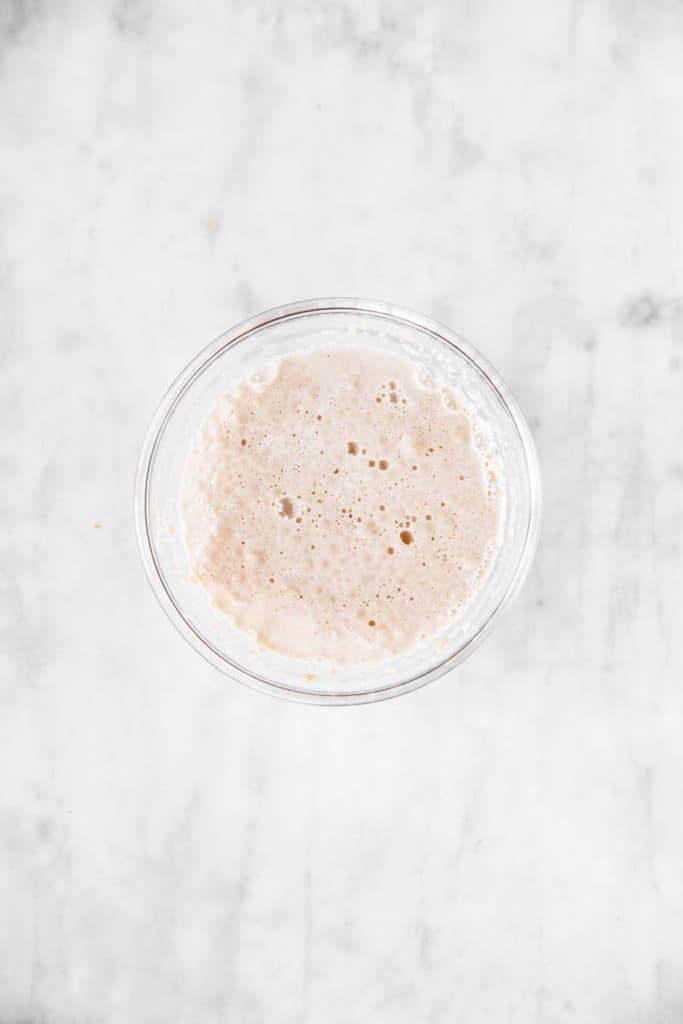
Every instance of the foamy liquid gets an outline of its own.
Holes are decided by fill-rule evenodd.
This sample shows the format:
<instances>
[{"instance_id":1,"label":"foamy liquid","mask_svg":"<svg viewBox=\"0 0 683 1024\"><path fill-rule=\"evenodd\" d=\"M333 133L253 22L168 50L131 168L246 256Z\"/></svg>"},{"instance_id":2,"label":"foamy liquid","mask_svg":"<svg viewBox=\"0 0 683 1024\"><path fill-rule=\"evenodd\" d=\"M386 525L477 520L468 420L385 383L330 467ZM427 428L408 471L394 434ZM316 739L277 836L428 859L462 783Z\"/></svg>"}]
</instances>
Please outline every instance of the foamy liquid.
<instances>
[{"instance_id":1,"label":"foamy liquid","mask_svg":"<svg viewBox=\"0 0 683 1024\"><path fill-rule=\"evenodd\" d=\"M181 498L185 540L194 577L237 628L272 649L296 658L321 658L344 666L400 655L436 637L460 614L485 576L497 541L501 504L498 464L483 439L485 432L457 393L425 380L418 365L386 351L344 347L296 352L223 396L206 419L187 459Z\"/></svg>"}]
</instances>

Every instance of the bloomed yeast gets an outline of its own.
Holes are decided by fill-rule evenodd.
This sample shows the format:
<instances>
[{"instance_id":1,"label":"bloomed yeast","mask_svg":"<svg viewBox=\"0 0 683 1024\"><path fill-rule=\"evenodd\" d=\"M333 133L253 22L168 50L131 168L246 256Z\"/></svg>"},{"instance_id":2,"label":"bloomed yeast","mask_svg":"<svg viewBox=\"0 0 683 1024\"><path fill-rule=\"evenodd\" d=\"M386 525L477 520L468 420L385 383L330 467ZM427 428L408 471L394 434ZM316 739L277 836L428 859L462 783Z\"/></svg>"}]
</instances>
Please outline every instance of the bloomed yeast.
<instances>
[{"instance_id":1,"label":"bloomed yeast","mask_svg":"<svg viewBox=\"0 0 683 1024\"><path fill-rule=\"evenodd\" d=\"M463 397L430 379L411 360L378 350L336 347L295 353L224 395L207 417L187 459L181 501L187 550L193 572L216 606L230 617L236 627L273 649L298 658L324 658L345 666L402 654L440 633L463 609L486 574L498 537L501 503L498 461L488 448L483 424L474 418Z\"/></svg>"}]
</instances>

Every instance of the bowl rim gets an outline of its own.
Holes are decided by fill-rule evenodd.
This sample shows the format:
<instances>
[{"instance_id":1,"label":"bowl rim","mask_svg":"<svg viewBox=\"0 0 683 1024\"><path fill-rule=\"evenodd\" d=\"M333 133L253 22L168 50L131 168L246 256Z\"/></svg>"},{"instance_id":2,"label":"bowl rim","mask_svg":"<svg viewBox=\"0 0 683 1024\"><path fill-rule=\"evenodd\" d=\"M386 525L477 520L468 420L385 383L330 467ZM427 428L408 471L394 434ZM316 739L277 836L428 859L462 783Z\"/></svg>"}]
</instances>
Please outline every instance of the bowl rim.
<instances>
[{"instance_id":1,"label":"bowl rim","mask_svg":"<svg viewBox=\"0 0 683 1024\"><path fill-rule=\"evenodd\" d=\"M278 306L246 319L218 335L181 370L163 395L146 434L139 457L135 481L135 520L139 551L149 583L164 612L186 641L206 660L229 678L259 692L283 699L302 703L334 706L363 704L389 699L422 687L448 672L472 653L490 632L503 610L518 593L530 569L539 539L542 499L539 462L532 435L516 400L496 370L478 350L454 331L435 320L402 306L378 300L343 297L333 297L299 301ZM529 493L529 510L524 541L514 573L506 590L479 628L457 648L436 664L413 676L397 682L351 691L325 691L292 686L269 679L231 660L201 634L185 616L166 579L157 558L150 526L150 504L151 482L156 456L164 431L180 401L198 377L227 350L268 326L309 315L345 313L373 315L418 329L453 348L483 376L509 414L520 441L526 461Z\"/></svg>"}]
</instances>

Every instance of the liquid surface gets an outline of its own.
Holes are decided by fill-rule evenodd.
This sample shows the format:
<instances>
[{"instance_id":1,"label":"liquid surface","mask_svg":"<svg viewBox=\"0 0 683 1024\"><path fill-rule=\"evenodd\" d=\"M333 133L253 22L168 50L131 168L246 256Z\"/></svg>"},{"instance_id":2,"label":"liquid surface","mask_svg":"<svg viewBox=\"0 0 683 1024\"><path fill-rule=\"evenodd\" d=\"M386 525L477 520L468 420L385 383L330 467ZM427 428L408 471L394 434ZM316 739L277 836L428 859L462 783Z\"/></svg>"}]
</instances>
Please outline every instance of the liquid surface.
<instances>
[{"instance_id":1,"label":"liquid surface","mask_svg":"<svg viewBox=\"0 0 683 1024\"><path fill-rule=\"evenodd\" d=\"M346 666L404 653L437 635L461 612L486 573L496 541L500 514L500 494L495 459L487 451L481 430L456 394L419 378L419 368L409 360L383 351L341 347L298 352L222 397L205 421L187 461L181 501L186 544L194 576L236 627L276 651L299 658L322 658Z\"/></svg>"}]
</instances>

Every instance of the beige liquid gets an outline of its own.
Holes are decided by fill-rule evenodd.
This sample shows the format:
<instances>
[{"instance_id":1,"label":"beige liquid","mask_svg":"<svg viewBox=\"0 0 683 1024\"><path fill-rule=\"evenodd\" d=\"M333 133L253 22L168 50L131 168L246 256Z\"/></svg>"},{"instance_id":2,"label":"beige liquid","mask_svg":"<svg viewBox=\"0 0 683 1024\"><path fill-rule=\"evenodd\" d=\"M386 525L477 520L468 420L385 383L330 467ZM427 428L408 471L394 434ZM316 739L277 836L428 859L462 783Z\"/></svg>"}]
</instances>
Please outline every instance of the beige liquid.
<instances>
[{"instance_id":1,"label":"beige liquid","mask_svg":"<svg viewBox=\"0 0 683 1024\"><path fill-rule=\"evenodd\" d=\"M383 351L337 347L297 352L223 396L205 421L187 461L182 494L185 539L194 576L235 626L269 648L297 658L323 658L341 665L358 664L404 653L437 635L460 614L487 572L498 534L501 502L496 458L488 451L482 427L467 410L461 396L426 380L412 361Z\"/></svg>"}]
</instances>

